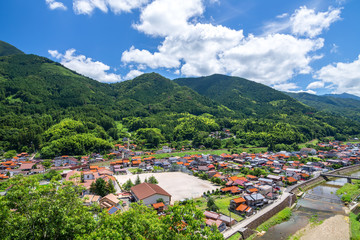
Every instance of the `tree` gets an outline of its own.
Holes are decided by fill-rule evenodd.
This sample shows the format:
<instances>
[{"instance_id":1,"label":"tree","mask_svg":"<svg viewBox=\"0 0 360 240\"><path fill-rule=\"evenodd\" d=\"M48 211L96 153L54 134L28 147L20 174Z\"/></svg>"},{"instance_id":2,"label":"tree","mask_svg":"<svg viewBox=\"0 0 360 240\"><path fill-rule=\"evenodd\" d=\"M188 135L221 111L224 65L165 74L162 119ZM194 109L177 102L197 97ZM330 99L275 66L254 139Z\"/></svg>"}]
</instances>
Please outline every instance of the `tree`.
<instances>
[{"instance_id":1,"label":"tree","mask_svg":"<svg viewBox=\"0 0 360 240\"><path fill-rule=\"evenodd\" d=\"M113 183L111 179L109 179L107 185L107 194L111 193L115 193L116 191Z\"/></svg>"},{"instance_id":2,"label":"tree","mask_svg":"<svg viewBox=\"0 0 360 240\"><path fill-rule=\"evenodd\" d=\"M138 185L142 183L141 182L139 175L137 175L137 177L135 181L134 185Z\"/></svg>"},{"instance_id":3,"label":"tree","mask_svg":"<svg viewBox=\"0 0 360 240\"><path fill-rule=\"evenodd\" d=\"M92 214L83 203L79 197L83 189L80 187L74 187L72 183L68 182L63 184L53 181L45 187L39 187L39 183L32 178L17 176L13 180L14 184L8 191L6 196L0 198L0 223L1 237L8 239L75 239L77 236L92 232L95 228L96 222Z\"/></svg>"},{"instance_id":4,"label":"tree","mask_svg":"<svg viewBox=\"0 0 360 240\"><path fill-rule=\"evenodd\" d=\"M207 203L207 209L210 211L212 211L216 212L220 209L219 208L215 203L214 199L211 197L209 197Z\"/></svg>"},{"instance_id":5,"label":"tree","mask_svg":"<svg viewBox=\"0 0 360 240\"><path fill-rule=\"evenodd\" d=\"M9 150L11 151L7 151L4 155L4 158L8 159L9 158L14 158L12 157L16 156L16 151L14 150Z\"/></svg>"},{"instance_id":6,"label":"tree","mask_svg":"<svg viewBox=\"0 0 360 240\"><path fill-rule=\"evenodd\" d=\"M132 206L129 210L121 213L112 215L104 214L96 230L91 233L81 236L81 239L149 239L160 240L164 239L187 240L199 240L201 239L216 240L224 239L222 235L216 227L204 227L204 217L203 212L197 209L192 201L189 201L183 205L176 204L173 206L169 206L165 216L161 217L158 216L156 211L141 204L135 203Z\"/></svg>"},{"instance_id":7,"label":"tree","mask_svg":"<svg viewBox=\"0 0 360 240\"><path fill-rule=\"evenodd\" d=\"M158 180L152 175L153 176L149 177L149 181L148 179L149 183L154 184L158 184Z\"/></svg>"},{"instance_id":8,"label":"tree","mask_svg":"<svg viewBox=\"0 0 360 240\"><path fill-rule=\"evenodd\" d=\"M104 179L100 178L99 178L95 181L95 185L93 193L99 195L103 197L104 196L108 194L107 184L106 183Z\"/></svg>"},{"instance_id":9,"label":"tree","mask_svg":"<svg viewBox=\"0 0 360 240\"><path fill-rule=\"evenodd\" d=\"M127 191L129 191L131 188L132 187L134 186L133 181L132 183L131 179L128 179L123 186L123 189Z\"/></svg>"},{"instance_id":10,"label":"tree","mask_svg":"<svg viewBox=\"0 0 360 240\"><path fill-rule=\"evenodd\" d=\"M164 204L164 199L162 198L160 198L155 201L158 203L163 202Z\"/></svg>"}]
</instances>

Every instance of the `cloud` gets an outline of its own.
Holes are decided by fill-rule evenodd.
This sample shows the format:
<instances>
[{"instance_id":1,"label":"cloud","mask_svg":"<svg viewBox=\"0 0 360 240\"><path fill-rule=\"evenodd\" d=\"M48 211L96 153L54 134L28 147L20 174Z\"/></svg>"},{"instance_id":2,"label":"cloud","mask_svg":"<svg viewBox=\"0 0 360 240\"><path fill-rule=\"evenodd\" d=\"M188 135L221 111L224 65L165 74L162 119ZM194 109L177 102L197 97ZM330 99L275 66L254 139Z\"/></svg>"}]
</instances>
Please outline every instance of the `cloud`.
<instances>
[{"instance_id":1,"label":"cloud","mask_svg":"<svg viewBox=\"0 0 360 240\"><path fill-rule=\"evenodd\" d=\"M305 36L313 38L321 34L323 30L327 30L332 23L341 19L340 17L341 9L339 8L330 8L325 12L320 12L316 13L314 9L308 9L305 5L296 10L294 14L291 16L290 21L292 33L301 36Z\"/></svg>"},{"instance_id":2,"label":"cloud","mask_svg":"<svg viewBox=\"0 0 360 240\"><path fill-rule=\"evenodd\" d=\"M67 8L63 3L55 1L56 0L45 0L46 2L46 3L51 10L59 9L62 10L67 10Z\"/></svg>"},{"instance_id":3,"label":"cloud","mask_svg":"<svg viewBox=\"0 0 360 240\"><path fill-rule=\"evenodd\" d=\"M133 79L138 76L144 74L144 72L137 70L131 70L124 78L125 80L129 80Z\"/></svg>"},{"instance_id":4,"label":"cloud","mask_svg":"<svg viewBox=\"0 0 360 240\"><path fill-rule=\"evenodd\" d=\"M341 93L345 92L353 94L360 96L360 54L357 59L350 63L346 63L340 62L328 65L323 67L315 73L313 77L321 80L326 83L330 83L330 86L328 88L334 89L333 93Z\"/></svg>"},{"instance_id":5,"label":"cloud","mask_svg":"<svg viewBox=\"0 0 360 240\"><path fill-rule=\"evenodd\" d=\"M149 0L73 0L73 9L76 14L82 14L91 15L95 9L98 9L105 13L107 13L110 9L113 13L118 14L122 12L131 12L131 10L142 7L143 6L149 2Z\"/></svg>"},{"instance_id":6,"label":"cloud","mask_svg":"<svg viewBox=\"0 0 360 240\"><path fill-rule=\"evenodd\" d=\"M338 52L338 48L339 48L336 44L332 44L332 49L331 47L330 53L337 53Z\"/></svg>"},{"instance_id":7,"label":"cloud","mask_svg":"<svg viewBox=\"0 0 360 240\"><path fill-rule=\"evenodd\" d=\"M307 86L306 90L307 89L314 89L323 88L325 85L325 83L321 81L316 81L311 83Z\"/></svg>"},{"instance_id":8,"label":"cloud","mask_svg":"<svg viewBox=\"0 0 360 240\"><path fill-rule=\"evenodd\" d=\"M273 89L274 88L280 91L290 91L294 89L298 89L299 87L294 83L285 83L281 84L273 85Z\"/></svg>"},{"instance_id":9,"label":"cloud","mask_svg":"<svg viewBox=\"0 0 360 240\"><path fill-rule=\"evenodd\" d=\"M315 95L318 93L316 91L310 90L305 90L307 91L301 90L297 90L299 91L289 91L287 92L298 93L306 93Z\"/></svg>"},{"instance_id":10,"label":"cloud","mask_svg":"<svg viewBox=\"0 0 360 240\"><path fill-rule=\"evenodd\" d=\"M276 18L281 19L289 16L289 14L287 13L282 13L284 14L277 15Z\"/></svg>"},{"instance_id":11,"label":"cloud","mask_svg":"<svg viewBox=\"0 0 360 240\"><path fill-rule=\"evenodd\" d=\"M312 70L309 64L314 60L322 57L313 53L324 46L324 39L299 38L290 34L273 33L262 36L249 35L245 37L242 29L232 29L224 26L198 22L197 19L201 17L205 10L205 6L201 0L155 0L142 9L139 22L132 26L147 35L164 38L156 51L151 52L146 49L138 49L133 46L122 54L122 63L146 66L153 69L165 68L173 72L187 76L200 76L220 73L243 77L270 85L277 85L285 83L297 74L309 74Z\"/></svg>"},{"instance_id":12,"label":"cloud","mask_svg":"<svg viewBox=\"0 0 360 240\"><path fill-rule=\"evenodd\" d=\"M94 79L100 82L104 82L108 83L122 81L121 76L113 73L108 73L110 67L101 62L97 61L93 61L92 58L88 58L83 55L75 55L75 49L69 49L63 55L56 50L48 50L49 54L53 57L60 60L60 63L66 67L75 71L81 74Z\"/></svg>"}]
</instances>

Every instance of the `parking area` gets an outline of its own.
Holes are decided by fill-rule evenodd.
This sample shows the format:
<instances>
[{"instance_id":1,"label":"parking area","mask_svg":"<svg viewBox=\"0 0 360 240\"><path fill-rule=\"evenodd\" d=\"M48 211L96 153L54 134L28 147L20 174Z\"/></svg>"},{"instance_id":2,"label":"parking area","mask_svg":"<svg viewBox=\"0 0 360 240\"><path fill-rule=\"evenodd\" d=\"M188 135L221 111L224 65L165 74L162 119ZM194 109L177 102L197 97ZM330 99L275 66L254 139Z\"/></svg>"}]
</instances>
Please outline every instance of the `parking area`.
<instances>
[{"instance_id":1,"label":"parking area","mask_svg":"<svg viewBox=\"0 0 360 240\"><path fill-rule=\"evenodd\" d=\"M163 173L150 173L138 174L142 182L147 178L147 180L150 176L154 176L158 181L158 185L170 194L172 195L172 203L187 198L194 198L201 197L204 192L215 190L219 187L212 184L211 182L199 179L199 178L180 172L167 172ZM134 183L138 175L115 175L118 181L121 185L125 183L130 178Z\"/></svg>"}]
</instances>

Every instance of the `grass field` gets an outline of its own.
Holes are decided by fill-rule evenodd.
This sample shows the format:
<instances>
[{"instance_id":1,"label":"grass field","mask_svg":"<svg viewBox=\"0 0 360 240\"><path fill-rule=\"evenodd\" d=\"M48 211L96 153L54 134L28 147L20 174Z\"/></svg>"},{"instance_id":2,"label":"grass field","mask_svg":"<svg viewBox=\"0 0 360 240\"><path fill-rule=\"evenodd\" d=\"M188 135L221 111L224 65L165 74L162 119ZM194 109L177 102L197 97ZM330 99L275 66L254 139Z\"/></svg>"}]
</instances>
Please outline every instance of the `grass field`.
<instances>
[{"instance_id":1,"label":"grass field","mask_svg":"<svg viewBox=\"0 0 360 240\"><path fill-rule=\"evenodd\" d=\"M229 238L227 239L230 240L239 240L241 236L242 235L238 232L236 233Z\"/></svg>"},{"instance_id":2,"label":"grass field","mask_svg":"<svg viewBox=\"0 0 360 240\"><path fill-rule=\"evenodd\" d=\"M228 208L230 204L230 200L231 200L240 196L213 196L215 203L219 208L219 212L225 215L230 216L230 212L229 212ZM199 199L194 199L196 204L197 208L203 211L205 211L207 207L207 200L204 198L197 198ZM231 213L231 218L233 218L237 221L240 221L244 218L234 213Z\"/></svg>"}]
</instances>

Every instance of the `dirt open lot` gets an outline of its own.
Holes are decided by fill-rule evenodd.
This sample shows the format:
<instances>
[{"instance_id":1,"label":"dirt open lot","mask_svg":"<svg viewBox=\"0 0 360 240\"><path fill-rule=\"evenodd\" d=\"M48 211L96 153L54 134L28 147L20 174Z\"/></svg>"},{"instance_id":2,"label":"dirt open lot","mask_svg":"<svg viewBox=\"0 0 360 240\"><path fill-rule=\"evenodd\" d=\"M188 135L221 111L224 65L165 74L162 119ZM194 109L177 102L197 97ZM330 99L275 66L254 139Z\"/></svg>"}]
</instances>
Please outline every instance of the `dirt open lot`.
<instances>
[{"instance_id":1,"label":"dirt open lot","mask_svg":"<svg viewBox=\"0 0 360 240\"><path fill-rule=\"evenodd\" d=\"M145 178L148 178L153 175L159 182L159 186L172 195L172 202L180 200L187 198L196 198L201 196L205 192L215 190L219 187L212 184L211 182L202 180L196 177L180 172L168 172L164 173L150 173L138 174L142 182L143 182ZM114 175L117 179L120 184L123 184L130 178L134 183L138 175Z\"/></svg>"}]
</instances>

